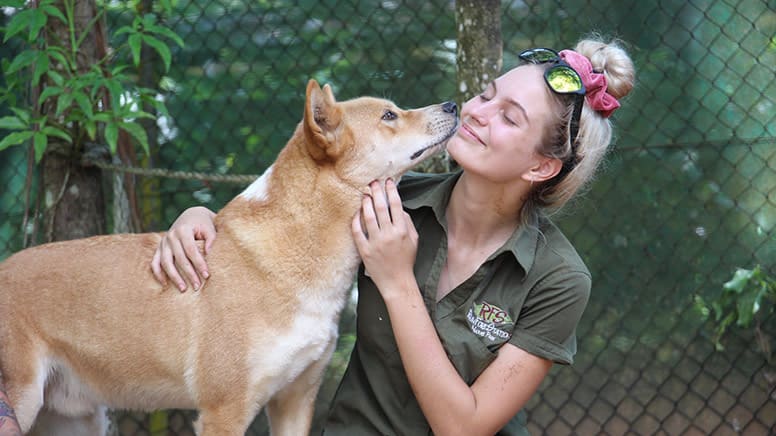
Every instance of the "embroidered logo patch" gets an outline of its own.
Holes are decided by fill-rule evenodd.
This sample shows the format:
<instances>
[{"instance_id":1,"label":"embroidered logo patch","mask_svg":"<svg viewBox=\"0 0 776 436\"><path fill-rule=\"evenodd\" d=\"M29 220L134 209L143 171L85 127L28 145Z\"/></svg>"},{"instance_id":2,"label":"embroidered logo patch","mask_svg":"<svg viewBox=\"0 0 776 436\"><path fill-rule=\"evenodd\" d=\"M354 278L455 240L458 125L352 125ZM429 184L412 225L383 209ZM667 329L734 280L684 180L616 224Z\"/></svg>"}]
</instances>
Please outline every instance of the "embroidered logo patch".
<instances>
[{"instance_id":1,"label":"embroidered logo patch","mask_svg":"<svg viewBox=\"0 0 776 436\"><path fill-rule=\"evenodd\" d=\"M482 303L475 303L469 310L467 314L467 320L473 333L490 341L495 342L502 342L510 338L513 325L513 321L507 312L496 306L483 301Z\"/></svg>"}]
</instances>

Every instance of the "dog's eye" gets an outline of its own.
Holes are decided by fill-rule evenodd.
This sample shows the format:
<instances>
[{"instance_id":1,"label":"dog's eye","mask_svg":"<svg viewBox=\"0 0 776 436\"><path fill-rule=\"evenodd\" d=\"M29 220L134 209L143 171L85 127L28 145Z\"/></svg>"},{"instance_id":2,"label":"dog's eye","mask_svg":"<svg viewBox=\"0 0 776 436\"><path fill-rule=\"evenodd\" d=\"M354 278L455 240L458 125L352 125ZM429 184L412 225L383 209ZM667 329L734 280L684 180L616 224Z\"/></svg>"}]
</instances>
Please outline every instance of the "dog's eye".
<instances>
[{"instance_id":1,"label":"dog's eye","mask_svg":"<svg viewBox=\"0 0 776 436\"><path fill-rule=\"evenodd\" d=\"M392 112L394 111L386 110L380 119L388 121L395 120L397 117L396 113Z\"/></svg>"}]
</instances>

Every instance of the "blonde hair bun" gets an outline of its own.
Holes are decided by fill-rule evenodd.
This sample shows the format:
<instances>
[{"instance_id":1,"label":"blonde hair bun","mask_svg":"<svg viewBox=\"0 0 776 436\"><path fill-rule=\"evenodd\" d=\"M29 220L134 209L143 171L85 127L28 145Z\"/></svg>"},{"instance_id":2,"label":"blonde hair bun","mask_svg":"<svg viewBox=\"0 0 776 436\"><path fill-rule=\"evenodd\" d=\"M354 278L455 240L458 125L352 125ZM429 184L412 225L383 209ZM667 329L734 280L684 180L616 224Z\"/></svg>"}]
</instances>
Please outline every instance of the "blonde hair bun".
<instances>
[{"instance_id":1,"label":"blonde hair bun","mask_svg":"<svg viewBox=\"0 0 776 436\"><path fill-rule=\"evenodd\" d=\"M614 97L619 99L627 95L633 89L635 78L635 71L633 62L617 40L613 40L608 43L599 38L582 39L573 50L589 58L595 72L603 72L607 80L607 92Z\"/></svg>"}]
</instances>

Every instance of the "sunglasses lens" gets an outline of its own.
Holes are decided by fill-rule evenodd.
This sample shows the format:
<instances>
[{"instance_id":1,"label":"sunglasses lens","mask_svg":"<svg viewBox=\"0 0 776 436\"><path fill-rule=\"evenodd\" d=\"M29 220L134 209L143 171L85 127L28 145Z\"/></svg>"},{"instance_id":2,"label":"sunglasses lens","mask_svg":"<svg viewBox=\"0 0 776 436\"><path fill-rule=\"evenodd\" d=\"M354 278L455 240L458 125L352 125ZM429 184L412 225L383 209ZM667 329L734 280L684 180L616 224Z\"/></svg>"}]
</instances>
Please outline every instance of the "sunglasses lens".
<instances>
[{"instance_id":1,"label":"sunglasses lens","mask_svg":"<svg viewBox=\"0 0 776 436\"><path fill-rule=\"evenodd\" d=\"M548 62L554 60L558 58L558 54L554 51L549 49L539 48L528 50L521 53L519 57L524 60L536 63L543 63Z\"/></svg>"},{"instance_id":2,"label":"sunglasses lens","mask_svg":"<svg viewBox=\"0 0 776 436\"><path fill-rule=\"evenodd\" d=\"M555 66L548 71L546 77L548 83L556 93L574 93L580 91L583 87L580 76L571 68L564 66Z\"/></svg>"}]
</instances>

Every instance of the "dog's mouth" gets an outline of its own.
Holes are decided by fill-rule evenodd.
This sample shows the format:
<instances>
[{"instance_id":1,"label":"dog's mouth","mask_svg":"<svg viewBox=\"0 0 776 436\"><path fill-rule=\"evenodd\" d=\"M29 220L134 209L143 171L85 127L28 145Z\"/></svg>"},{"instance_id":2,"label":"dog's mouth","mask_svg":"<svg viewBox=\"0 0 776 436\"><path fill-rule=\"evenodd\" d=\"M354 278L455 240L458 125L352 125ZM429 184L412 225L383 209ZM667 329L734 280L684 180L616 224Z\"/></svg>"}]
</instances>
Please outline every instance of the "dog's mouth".
<instances>
[{"instance_id":1,"label":"dog's mouth","mask_svg":"<svg viewBox=\"0 0 776 436\"><path fill-rule=\"evenodd\" d=\"M459 123L456 118L453 128L440 140L436 142L422 148L411 155L410 159L415 160L422 156L426 151L442 146L448 140L456 133Z\"/></svg>"}]
</instances>

